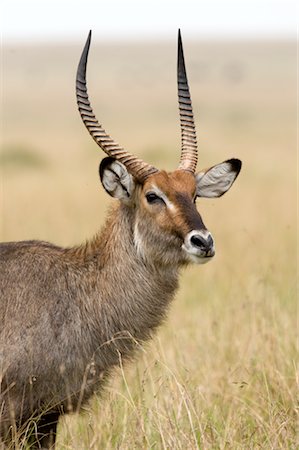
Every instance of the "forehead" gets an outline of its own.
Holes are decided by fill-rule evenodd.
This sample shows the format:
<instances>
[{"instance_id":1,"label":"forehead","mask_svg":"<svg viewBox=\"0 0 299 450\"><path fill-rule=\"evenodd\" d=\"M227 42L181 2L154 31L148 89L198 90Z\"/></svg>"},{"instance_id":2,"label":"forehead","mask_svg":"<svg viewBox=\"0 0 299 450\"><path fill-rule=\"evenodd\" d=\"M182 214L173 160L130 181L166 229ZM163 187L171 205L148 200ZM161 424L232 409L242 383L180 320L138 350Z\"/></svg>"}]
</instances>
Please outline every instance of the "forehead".
<instances>
[{"instance_id":1,"label":"forehead","mask_svg":"<svg viewBox=\"0 0 299 450\"><path fill-rule=\"evenodd\" d=\"M144 185L144 190L147 190L157 188L163 192L167 195L170 196L176 192L180 192L188 194L192 196L194 195L196 188L195 176L191 173L183 170L176 170L178 171L171 172L161 171L149 177L146 181Z\"/></svg>"}]
</instances>

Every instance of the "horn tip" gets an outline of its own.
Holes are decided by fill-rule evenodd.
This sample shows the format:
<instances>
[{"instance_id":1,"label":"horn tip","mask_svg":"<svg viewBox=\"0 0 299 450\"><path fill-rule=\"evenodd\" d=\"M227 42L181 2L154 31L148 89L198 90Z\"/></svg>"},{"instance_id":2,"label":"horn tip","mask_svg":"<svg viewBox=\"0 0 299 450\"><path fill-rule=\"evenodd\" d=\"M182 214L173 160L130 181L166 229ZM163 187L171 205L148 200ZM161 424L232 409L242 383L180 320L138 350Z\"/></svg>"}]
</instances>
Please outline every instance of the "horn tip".
<instances>
[{"instance_id":1,"label":"horn tip","mask_svg":"<svg viewBox=\"0 0 299 450\"><path fill-rule=\"evenodd\" d=\"M181 34L181 30L179 27L178 32L178 41L180 45L182 41Z\"/></svg>"}]
</instances>

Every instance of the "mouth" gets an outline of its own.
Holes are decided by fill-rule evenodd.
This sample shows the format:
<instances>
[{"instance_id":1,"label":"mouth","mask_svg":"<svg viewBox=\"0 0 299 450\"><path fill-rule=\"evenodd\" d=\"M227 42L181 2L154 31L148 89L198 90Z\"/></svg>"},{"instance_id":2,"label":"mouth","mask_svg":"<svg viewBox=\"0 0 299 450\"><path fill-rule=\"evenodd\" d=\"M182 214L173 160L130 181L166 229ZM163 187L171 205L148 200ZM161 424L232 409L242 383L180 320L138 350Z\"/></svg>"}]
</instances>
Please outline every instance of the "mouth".
<instances>
[{"instance_id":1,"label":"mouth","mask_svg":"<svg viewBox=\"0 0 299 450\"><path fill-rule=\"evenodd\" d=\"M201 251L192 249L188 249L183 243L182 247L183 251L184 251L185 255L189 261L194 263L197 264L205 264L211 260L215 255L215 251L214 247L211 249L207 251Z\"/></svg>"}]
</instances>

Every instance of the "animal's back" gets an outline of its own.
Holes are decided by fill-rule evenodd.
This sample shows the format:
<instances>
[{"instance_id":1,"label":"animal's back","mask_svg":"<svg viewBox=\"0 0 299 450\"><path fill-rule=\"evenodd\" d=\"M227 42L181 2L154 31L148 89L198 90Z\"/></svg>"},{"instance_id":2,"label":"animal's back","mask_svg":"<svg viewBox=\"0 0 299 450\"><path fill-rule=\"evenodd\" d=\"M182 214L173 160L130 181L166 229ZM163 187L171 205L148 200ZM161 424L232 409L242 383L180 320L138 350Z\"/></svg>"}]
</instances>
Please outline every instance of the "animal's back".
<instances>
[{"instance_id":1,"label":"animal's back","mask_svg":"<svg viewBox=\"0 0 299 450\"><path fill-rule=\"evenodd\" d=\"M76 298L72 297L73 289L69 289L68 270L68 264L64 257L65 250L45 242L33 241L15 242L0 244L0 378L1 382L0 397L0 405L4 403L1 420L5 421L8 412L7 408L12 406L17 417L20 407L24 416L30 416L29 406L39 410L39 406L46 407L50 399L57 402L66 396L66 389L61 382L64 358L71 355L75 356L72 346L76 342L75 335L80 335L81 325L81 317L77 314L76 303ZM21 406L20 401L21 397L24 401ZM60 382L60 389L56 386Z\"/></svg>"},{"instance_id":2,"label":"animal's back","mask_svg":"<svg viewBox=\"0 0 299 450\"><path fill-rule=\"evenodd\" d=\"M38 304L51 288L51 272L55 271L55 263L57 271L59 263L59 255L63 254L63 249L46 242L38 241L23 241L19 242L0 243L0 322L2 326L0 330L0 336L6 329L7 325L13 320L29 318L34 309L38 309Z\"/></svg>"}]
</instances>

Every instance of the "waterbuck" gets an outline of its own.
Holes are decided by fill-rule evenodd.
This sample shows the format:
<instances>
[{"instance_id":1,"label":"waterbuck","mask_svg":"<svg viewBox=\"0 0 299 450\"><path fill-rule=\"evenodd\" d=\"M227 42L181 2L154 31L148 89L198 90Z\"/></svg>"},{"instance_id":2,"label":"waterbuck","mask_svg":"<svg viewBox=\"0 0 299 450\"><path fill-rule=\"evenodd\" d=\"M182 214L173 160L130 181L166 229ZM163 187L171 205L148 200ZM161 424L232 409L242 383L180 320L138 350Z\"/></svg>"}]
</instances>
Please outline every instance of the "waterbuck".
<instances>
[{"instance_id":1,"label":"waterbuck","mask_svg":"<svg viewBox=\"0 0 299 450\"><path fill-rule=\"evenodd\" d=\"M7 242L0 245L0 437L3 447L11 445L15 435L21 436L30 420L34 417L33 448L54 448L56 428L60 414L79 410L95 392L100 390L112 369L132 356L141 343L147 340L163 320L178 285L179 269L191 262L200 264L211 260L215 253L213 239L196 208L195 201L197 197L220 197L231 187L241 168L240 159L230 159L196 174L197 144L191 101L186 74L180 31L178 38L178 95L182 142L181 156L178 168L172 172L157 169L127 152L110 137L96 119L89 102L86 85L86 67L91 37L90 32L79 63L76 81L76 92L79 111L84 124L95 141L108 156L101 162L99 170L101 182L108 194L118 200L100 233L83 245L70 248L63 248L42 241Z\"/></svg>"}]
</instances>

